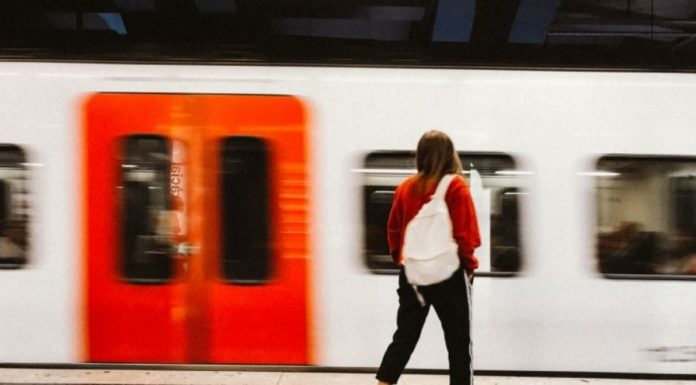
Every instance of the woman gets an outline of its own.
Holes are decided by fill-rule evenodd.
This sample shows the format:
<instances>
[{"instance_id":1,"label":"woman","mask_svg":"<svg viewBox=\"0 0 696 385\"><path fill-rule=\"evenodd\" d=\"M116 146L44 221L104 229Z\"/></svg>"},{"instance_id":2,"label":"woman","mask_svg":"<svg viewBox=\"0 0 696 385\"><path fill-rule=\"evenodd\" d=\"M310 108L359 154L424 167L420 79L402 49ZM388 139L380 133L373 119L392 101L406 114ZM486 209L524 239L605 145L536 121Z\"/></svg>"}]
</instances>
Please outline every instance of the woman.
<instances>
[{"instance_id":1,"label":"woman","mask_svg":"<svg viewBox=\"0 0 696 385\"><path fill-rule=\"evenodd\" d=\"M379 385L396 384L416 345L431 305L435 310L441 322L449 355L450 385L472 384L473 380L470 326L471 282L474 270L478 267L478 261L472 252L481 244L474 207L467 183L461 175L461 164L450 139L445 133L434 130L424 134L419 141L416 154L417 174L404 181L397 189L388 222L388 240L390 251L395 263L401 267L398 290L399 306L397 317L397 328L392 342L387 349L376 377ZM421 305L412 286L408 283L404 271L401 253L406 225L418 212L422 205L428 201L441 178L447 174L457 174L450 184L445 197L452 222L453 236L458 246L458 255L462 266L448 279L439 283L417 288L425 300L425 306Z\"/></svg>"}]
</instances>

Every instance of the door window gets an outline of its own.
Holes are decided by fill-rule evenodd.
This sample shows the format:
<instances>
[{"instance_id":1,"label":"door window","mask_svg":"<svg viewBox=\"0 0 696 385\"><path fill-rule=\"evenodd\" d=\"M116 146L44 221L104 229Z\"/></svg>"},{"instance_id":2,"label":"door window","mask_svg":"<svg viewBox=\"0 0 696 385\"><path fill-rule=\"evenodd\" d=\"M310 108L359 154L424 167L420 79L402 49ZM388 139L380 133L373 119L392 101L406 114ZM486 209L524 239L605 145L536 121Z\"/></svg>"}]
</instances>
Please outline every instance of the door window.
<instances>
[{"instance_id":1,"label":"door window","mask_svg":"<svg viewBox=\"0 0 696 385\"><path fill-rule=\"evenodd\" d=\"M122 142L121 175L121 231L121 273L126 280L141 283L162 282L170 280L173 274L172 254L173 250L171 242L172 228L172 218L170 192L171 146L169 140L161 136L149 135L135 135L124 138Z\"/></svg>"},{"instance_id":2,"label":"door window","mask_svg":"<svg viewBox=\"0 0 696 385\"><path fill-rule=\"evenodd\" d=\"M222 146L221 194L222 252L222 273L227 282L239 284L256 284L265 282L269 278L271 267L271 256L269 188L269 162L268 149L264 140L257 137L237 136L223 139Z\"/></svg>"}]
</instances>

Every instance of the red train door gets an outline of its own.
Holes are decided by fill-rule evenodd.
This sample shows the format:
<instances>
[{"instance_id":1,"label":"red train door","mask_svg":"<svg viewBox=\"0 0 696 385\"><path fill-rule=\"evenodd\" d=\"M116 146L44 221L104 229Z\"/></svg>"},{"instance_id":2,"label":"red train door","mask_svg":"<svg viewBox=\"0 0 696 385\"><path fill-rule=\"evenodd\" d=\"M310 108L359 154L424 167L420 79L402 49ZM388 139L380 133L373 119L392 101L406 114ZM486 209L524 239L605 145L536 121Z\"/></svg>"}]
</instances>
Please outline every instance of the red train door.
<instances>
[{"instance_id":1,"label":"red train door","mask_svg":"<svg viewBox=\"0 0 696 385\"><path fill-rule=\"evenodd\" d=\"M92 95L85 107L85 170L86 360L94 362L122 362L306 364L310 362L309 319L308 181L304 108L297 98L283 96L105 94Z\"/></svg>"}]
</instances>

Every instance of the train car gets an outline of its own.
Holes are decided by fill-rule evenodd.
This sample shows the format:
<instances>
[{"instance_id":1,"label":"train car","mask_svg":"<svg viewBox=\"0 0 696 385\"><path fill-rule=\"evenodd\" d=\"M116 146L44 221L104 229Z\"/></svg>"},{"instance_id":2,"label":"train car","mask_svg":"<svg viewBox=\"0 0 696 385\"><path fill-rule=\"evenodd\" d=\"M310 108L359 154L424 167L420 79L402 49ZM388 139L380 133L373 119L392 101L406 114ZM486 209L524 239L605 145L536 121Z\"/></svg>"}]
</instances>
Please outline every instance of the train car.
<instances>
[{"instance_id":1,"label":"train car","mask_svg":"<svg viewBox=\"0 0 696 385\"><path fill-rule=\"evenodd\" d=\"M70 52L53 60L27 60L15 55L0 61L0 294L0 363L11 364L143 363L182 364L259 364L359 368L377 367L395 327L397 272L386 250L386 219L396 184L414 172L413 151L420 135L433 127L447 132L456 143L475 202L484 245L475 252L482 262L474 284L473 338L475 370L680 375L696 374L696 285L696 135L691 128L696 122L696 76L690 73L507 69L418 66L328 66L320 64L226 63L159 62L154 64L95 56L94 62L76 61ZM435 316L431 315L409 367L424 369L446 369L446 348ZM81 10L79 31L120 33L121 24L103 12ZM125 19L148 13L131 2L115 1ZM294 34L301 17L284 17L270 24ZM212 10L197 2L202 14L239 11L234 0ZM64 29L64 12L51 9L45 15L55 29ZM404 6L397 14L401 21L415 10ZM91 16L101 21L91 31Z\"/></svg>"}]
</instances>

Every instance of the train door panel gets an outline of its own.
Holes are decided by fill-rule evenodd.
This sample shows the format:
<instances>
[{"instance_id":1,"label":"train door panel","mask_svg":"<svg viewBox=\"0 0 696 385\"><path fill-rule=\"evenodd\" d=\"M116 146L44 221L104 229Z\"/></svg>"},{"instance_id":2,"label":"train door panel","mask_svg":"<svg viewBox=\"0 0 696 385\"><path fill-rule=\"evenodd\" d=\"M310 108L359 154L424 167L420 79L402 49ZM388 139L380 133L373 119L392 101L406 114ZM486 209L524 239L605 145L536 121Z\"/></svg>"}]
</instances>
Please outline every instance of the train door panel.
<instances>
[{"instance_id":1,"label":"train door panel","mask_svg":"<svg viewBox=\"0 0 696 385\"><path fill-rule=\"evenodd\" d=\"M215 101L207 104L208 126L220 128L208 132L207 141L215 151L209 152L207 164L219 166L219 172L209 173L208 185L217 186L210 201L210 212L219 212L219 224L206 243L217 258L211 269L216 278L208 281L207 290L210 295L210 358L212 362L303 364L310 362L309 335L307 321L309 316L308 285L308 205L307 166L303 108L297 99L288 97L241 96L237 97L215 97Z\"/></svg>"},{"instance_id":2,"label":"train door panel","mask_svg":"<svg viewBox=\"0 0 696 385\"><path fill-rule=\"evenodd\" d=\"M308 271L307 200L304 118L301 103L292 97L116 94L93 95L85 109L86 267L87 361L134 362L192 362L300 364L309 362L307 280Z\"/></svg>"},{"instance_id":3,"label":"train door panel","mask_svg":"<svg viewBox=\"0 0 696 385\"><path fill-rule=\"evenodd\" d=\"M158 221L170 204L165 190L169 184L170 150L172 142L172 118L169 106L176 103L174 97L150 98L123 98L116 95L96 95L89 100L85 113L85 147L86 251L87 358L90 361L131 362L182 362L186 359L185 338L186 326L182 311L185 306L185 286L175 273L168 238L158 227Z\"/></svg>"}]
</instances>

